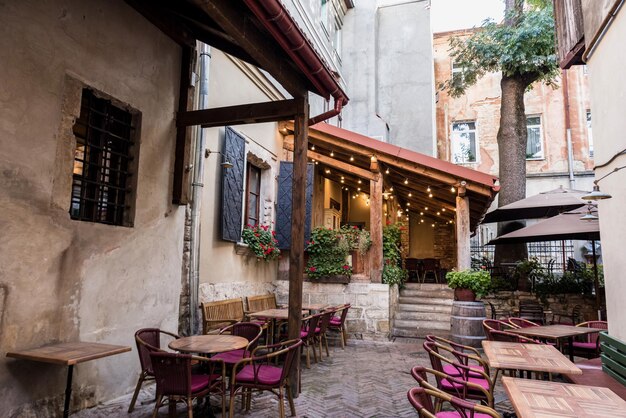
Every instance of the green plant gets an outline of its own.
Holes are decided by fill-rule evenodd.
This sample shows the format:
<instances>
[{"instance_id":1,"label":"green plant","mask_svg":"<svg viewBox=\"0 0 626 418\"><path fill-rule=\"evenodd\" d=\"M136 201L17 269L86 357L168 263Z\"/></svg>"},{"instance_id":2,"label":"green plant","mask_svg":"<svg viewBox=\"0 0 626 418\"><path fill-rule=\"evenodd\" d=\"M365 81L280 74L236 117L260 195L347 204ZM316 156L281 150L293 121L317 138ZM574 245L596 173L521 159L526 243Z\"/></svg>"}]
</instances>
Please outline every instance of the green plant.
<instances>
[{"instance_id":1,"label":"green plant","mask_svg":"<svg viewBox=\"0 0 626 418\"><path fill-rule=\"evenodd\" d=\"M478 298L482 297L489 293L491 286L491 278L490 273L486 270L471 270L458 271L451 271L446 274L446 279L449 287L453 289L459 288L463 288L471 290L475 293Z\"/></svg>"},{"instance_id":2,"label":"green plant","mask_svg":"<svg viewBox=\"0 0 626 418\"><path fill-rule=\"evenodd\" d=\"M247 225L242 232L242 240L256 256L265 260L266 262L276 258L280 255L280 251L277 246L278 242L275 237L275 231L270 230L270 225Z\"/></svg>"},{"instance_id":3,"label":"green plant","mask_svg":"<svg viewBox=\"0 0 626 418\"><path fill-rule=\"evenodd\" d=\"M314 278L333 275L348 275L352 273L352 267L345 262L350 250L347 240L343 239L338 231L321 227L316 227L311 233L311 237L306 249L309 255L309 259L306 270L310 278Z\"/></svg>"},{"instance_id":4,"label":"green plant","mask_svg":"<svg viewBox=\"0 0 626 418\"><path fill-rule=\"evenodd\" d=\"M368 251L372 244L370 233L369 231L362 229L356 226L343 225L340 230L342 238L347 242L351 250L356 250L360 255L364 255Z\"/></svg>"},{"instance_id":5,"label":"green plant","mask_svg":"<svg viewBox=\"0 0 626 418\"><path fill-rule=\"evenodd\" d=\"M517 262L513 275L516 280L523 279L528 279L532 281L545 280L548 276L543 266L536 257L531 257L531 258Z\"/></svg>"},{"instance_id":6,"label":"green plant","mask_svg":"<svg viewBox=\"0 0 626 418\"><path fill-rule=\"evenodd\" d=\"M401 286L408 277L408 271L400 267L401 257L401 242L402 234L405 228L402 223L398 223L394 224L388 225L383 229L383 263L382 282L388 284L397 284Z\"/></svg>"}]
</instances>

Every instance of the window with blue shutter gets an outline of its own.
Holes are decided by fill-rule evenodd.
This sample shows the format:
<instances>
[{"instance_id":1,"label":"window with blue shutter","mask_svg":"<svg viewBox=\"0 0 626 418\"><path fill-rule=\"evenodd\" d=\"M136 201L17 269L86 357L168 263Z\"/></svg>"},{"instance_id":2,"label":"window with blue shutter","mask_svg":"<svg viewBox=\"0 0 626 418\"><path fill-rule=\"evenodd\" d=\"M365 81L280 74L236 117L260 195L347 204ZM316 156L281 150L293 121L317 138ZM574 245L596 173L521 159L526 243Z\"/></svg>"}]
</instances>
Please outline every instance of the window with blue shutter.
<instances>
[{"instance_id":1,"label":"window with blue shutter","mask_svg":"<svg viewBox=\"0 0 626 418\"><path fill-rule=\"evenodd\" d=\"M278 241L278 245L280 249L289 249L291 245L291 225L292 203L292 194L293 162L281 161L278 182L278 201L276 219L276 237ZM310 239L312 206L314 164L307 164L306 195L305 237L305 243Z\"/></svg>"},{"instance_id":2,"label":"window with blue shutter","mask_svg":"<svg viewBox=\"0 0 626 418\"><path fill-rule=\"evenodd\" d=\"M242 226L243 195L244 187L244 176L246 163L245 154L245 141L243 137L231 128L227 126L225 134L225 140L223 153L225 161L231 162L234 165L229 169L222 168L222 194L221 217L221 231L223 240L236 242L240 241Z\"/></svg>"}]
</instances>

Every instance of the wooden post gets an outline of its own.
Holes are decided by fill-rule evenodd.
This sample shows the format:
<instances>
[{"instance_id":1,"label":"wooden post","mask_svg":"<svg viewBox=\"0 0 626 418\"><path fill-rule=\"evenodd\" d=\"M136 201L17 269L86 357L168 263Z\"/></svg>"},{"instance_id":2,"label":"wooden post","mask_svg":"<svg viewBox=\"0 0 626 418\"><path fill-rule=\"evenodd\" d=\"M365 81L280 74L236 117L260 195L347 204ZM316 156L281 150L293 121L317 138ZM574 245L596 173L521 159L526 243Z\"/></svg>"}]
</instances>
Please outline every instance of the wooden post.
<instances>
[{"instance_id":1,"label":"wooden post","mask_svg":"<svg viewBox=\"0 0 626 418\"><path fill-rule=\"evenodd\" d=\"M466 189L464 185L458 186L458 194L456 198L456 217L455 221L457 244L457 264L456 268L459 271L471 268L470 238L470 214L469 199L466 195Z\"/></svg>"},{"instance_id":2,"label":"wooden post","mask_svg":"<svg viewBox=\"0 0 626 418\"><path fill-rule=\"evenodd\" d=\"M306 209L306 189L307 167L308 132L309 107L307 94L305 94L297 110L294 127L293 175L292 186L291 246L290 251L289 287L288 336L290 340L300 338L303 281L304 267L304 236ZM299 380L300 357L299 352L289 377L290 384L293 396L298 396L299 392L298 384Z\"/></svg>"},{"instance_id":3,"label":"wooden post","mask_svg":"<svg viewBox=\"0 0 626 418\"><path fill-rule=\"evenodd\" d=\"M369 251L370 265L370 278L372 283L382 283L383 252L382 238L383 220L383 182L382 175L378 174L376 180L370 180L370 233L372 244Z\"/></svg>"}]
</instances>

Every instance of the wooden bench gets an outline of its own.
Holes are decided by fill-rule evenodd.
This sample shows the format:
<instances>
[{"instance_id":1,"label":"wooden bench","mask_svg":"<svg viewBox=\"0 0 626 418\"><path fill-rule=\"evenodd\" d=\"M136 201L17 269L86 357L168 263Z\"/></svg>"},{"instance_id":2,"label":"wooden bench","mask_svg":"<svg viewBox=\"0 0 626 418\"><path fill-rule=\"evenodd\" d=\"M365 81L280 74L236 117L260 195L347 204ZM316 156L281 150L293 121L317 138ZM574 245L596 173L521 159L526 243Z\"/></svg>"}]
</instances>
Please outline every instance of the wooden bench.
<instances>
[{"instance_id":1,"label":"wooden bench","mask_svg":"<svg viewBox=\"0 0 626 418\"><path fill-rule=\"evenodd\" d=\"M203 325L203 333L206 334L210 331L224 327L244 320L245 316L243 302L243 298L237 298L225 300L202 303Z\"/></svg>"},{"instance_id":2,"label":"wooden bench","mask_svg":"<svg viewBox=\"0 0 626 418\"><path fill-rule=\"evenodd\" d=\"M605 387L610 389L621 398L626 400L626 345L611 337L605 332L600 332L600 338L602 354L601 357L576 363L576 365L583 371L582 375L573 375L565 374L564 377L572 383L590 386Z\"/></svg>"},{"instance_id":3,"label":"wooden bench","mask_svg":"<svg viewBox=\"0 0 626 418\"><path fill-rule=\"evenodd\" d=\"M252 296L247 297L247 304L248 312L251 313L257 312L270 309L275 309L278 307L276 301L276 297L274 293Z\"/></svg>"}]
</instances>

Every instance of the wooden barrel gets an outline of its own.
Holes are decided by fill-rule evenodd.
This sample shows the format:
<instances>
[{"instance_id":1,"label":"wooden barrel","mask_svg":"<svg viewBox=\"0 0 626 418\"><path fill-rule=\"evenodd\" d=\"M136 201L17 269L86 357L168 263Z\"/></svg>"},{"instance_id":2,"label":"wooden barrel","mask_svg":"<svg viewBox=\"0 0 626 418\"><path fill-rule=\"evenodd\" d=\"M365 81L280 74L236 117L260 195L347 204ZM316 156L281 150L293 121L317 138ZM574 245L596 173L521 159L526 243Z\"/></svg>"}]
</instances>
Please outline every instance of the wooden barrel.
<instances>
[{"instance_id":1,"label":"wooden barrel","mask_svg":"<svg viewBox=\"0 0 626 418\"><path fill-rule=\"evenodd\" d=\"M481 341L485 339L484 331L482 326L482 322L486 317L485 305L481 302L474 302L454 301L452 306L451 319L451 339L455 342L474 347L481 347Z\"/></svg>"}]
</instances>

